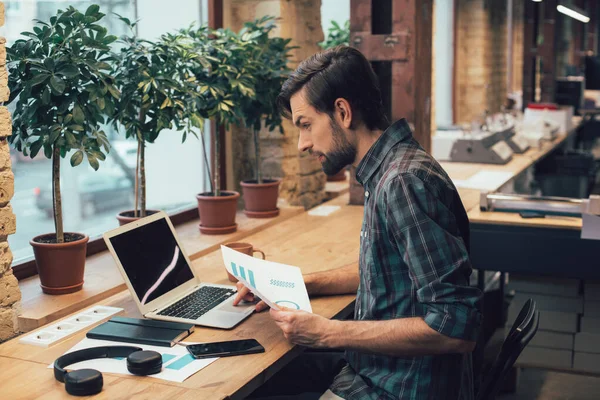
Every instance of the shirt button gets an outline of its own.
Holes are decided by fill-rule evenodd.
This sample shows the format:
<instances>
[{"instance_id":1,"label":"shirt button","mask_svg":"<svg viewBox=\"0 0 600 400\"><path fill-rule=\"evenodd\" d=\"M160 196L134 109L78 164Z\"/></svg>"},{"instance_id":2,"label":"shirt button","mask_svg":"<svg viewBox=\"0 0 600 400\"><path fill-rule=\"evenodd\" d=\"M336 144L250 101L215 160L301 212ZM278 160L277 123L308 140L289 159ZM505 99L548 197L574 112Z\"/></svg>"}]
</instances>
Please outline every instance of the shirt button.
<instances>
[{"instance_id":1,"label":"shirt button","mask_svg":"<svg viewBox=\"0 0 600 400\"><path fill-rule=\"evenodd\" d=\"M367 197L368 199L369 195L369 191L365 191L365 197Z\"/></svg>"}]
</instances>

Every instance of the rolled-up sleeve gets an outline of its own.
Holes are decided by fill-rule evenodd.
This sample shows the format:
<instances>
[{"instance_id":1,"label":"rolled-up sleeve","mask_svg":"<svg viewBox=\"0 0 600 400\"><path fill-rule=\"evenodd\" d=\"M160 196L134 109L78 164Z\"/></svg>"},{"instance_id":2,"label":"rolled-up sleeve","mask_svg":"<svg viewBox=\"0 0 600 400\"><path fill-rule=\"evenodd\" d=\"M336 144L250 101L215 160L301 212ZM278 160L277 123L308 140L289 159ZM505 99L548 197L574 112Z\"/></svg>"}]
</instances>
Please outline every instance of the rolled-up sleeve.
<instances>
[{"instance_id":1,"label":"rolled-up sleeve","mask_svg":"<svg viewBox=\"0 0 600 400\"><path fill-rule=\"evenodd\" d=\"M447 336L476 342L481 322L480 306L481 292L476 288L469 285L471 266L466 246L460 234L456 219L448 199L442 200L418 177L410 173L405 173L391 179L385 189L385 204L388 232L398 250L403 262L408 266L410 278L415 289L418 301L424 306L425 312L424 321L433 329ZM451 192L452 188L444 188L445 194Z\"/></svg>"}]
</instances>

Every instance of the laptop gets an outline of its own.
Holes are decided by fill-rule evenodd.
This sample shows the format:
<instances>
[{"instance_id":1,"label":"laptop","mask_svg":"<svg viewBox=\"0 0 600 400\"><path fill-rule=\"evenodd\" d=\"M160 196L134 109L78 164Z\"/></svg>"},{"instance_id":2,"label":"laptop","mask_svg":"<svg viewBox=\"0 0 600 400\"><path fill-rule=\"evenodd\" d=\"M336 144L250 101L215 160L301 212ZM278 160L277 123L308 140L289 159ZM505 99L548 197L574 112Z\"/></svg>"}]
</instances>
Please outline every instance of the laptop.
<instances>
[{"instance_id":1,"label":"laptop","mask_svg":"<svg viewBox=\"0 0 600 400\"><path fill-rule=\"evenodd\" d=\"M236 286L203 283L192 268L190 261L183 249L172 224L166 213L159 212L152 215L125 225L105 233L103 237L141 314L150 319L190 323L204 326L227 329L233 328L253 312L254 304L233 306L236 290Z\"/></svg>"}]
</instances>

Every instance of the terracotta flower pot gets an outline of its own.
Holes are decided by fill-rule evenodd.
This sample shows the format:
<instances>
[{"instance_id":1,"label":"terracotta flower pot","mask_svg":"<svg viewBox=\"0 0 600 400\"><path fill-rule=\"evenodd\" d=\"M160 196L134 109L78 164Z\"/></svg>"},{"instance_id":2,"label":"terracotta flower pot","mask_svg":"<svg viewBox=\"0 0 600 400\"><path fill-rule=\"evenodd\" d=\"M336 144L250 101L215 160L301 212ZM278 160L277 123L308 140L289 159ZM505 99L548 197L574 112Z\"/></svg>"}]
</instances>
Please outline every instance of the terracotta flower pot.
<instances>
[{"instance_id":1,"label":"terracotta flower pot","mask_svg":"<svg viewBox=\"0 0 600 400\"><path fill-rule=\"evenodd\" d=\"M239 192L231 191L221 191L221 196L214 196L209 192L199 194L196 196L198 203L198 209L201 221L199 227L201 233L214 235L215 234L225 234L234 232L238 229L235 220L237 209L237 201L240 196Z\"/></svg>"},{"instance_id":2,"label":"terracotta flower pot","mask_svg":"<svg viewBox=\"0 0 600 400\"><path fill-rule=\"evenodd\" d=\"M47 294L65 294L79 291L83 285L84 269L85 265L87 244L89 237L85 234L65 232L65 243L52 243L55 239L55 233L41 235L34 237L30 242L33 248L38 272L43 292Z\"/></svg>"},{"instance_id":3,"label":"terracotta flower pot","mask_svg":"<svg viewBox=\"0 0 600 400\"><path fill-rule=\"evenodd\" d=\"M254 180L241 181L245 206L244 213L251 218L270 218L279 215L279 210L277 207L278 192L281 181L280 179L265 179L262 184L259 184Z\"/></svg>"},{"instance_id":4,"label":"terracotta flower pot","mask_svg":"<svg viewBox=\"0 0 600 400\"><path fill-rule=\"evenodd\" d=\"M134 217L135 213L133 210L127 210L129 211L124 211L119 213L116 217L119 222L119 225L122 226L129 223L137 220L141 218L142 217ZM146 210L146 215L149 216L158 212L158 210Z\"/></svg>"},{"instance_id":5,"label":"terracotta flower pot","mask_svg":"<svg viewBox=\"0 0 600 400\"><path fill-rule=\"evenodd\" d=\"M335 174L330 176L329 174L327 177L327 181L330 182L344 181L347 179L346 176L346 168L343 169Z\"/></svg>"}]
</instances>

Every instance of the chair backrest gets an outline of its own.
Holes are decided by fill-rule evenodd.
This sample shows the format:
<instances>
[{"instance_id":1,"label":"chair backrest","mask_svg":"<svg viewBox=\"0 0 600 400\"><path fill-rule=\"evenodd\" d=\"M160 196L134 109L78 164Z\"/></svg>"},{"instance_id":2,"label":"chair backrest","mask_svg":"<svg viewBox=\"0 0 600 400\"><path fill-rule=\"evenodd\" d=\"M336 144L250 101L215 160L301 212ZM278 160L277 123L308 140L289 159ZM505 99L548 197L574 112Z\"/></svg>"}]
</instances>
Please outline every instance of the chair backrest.
<instances>
[{"instance_id":1,"label":"chair backrest","mask_svg":"<svg viewBox=\"0 0 600 400\"><path fill-rule=\"evenodd\" d=\"M497 358L487 374L476 397L477 400L493 400L498 392L505 377L523 350L535 335L537 331L539 323L539 313L536 309L536 303L530 298L524 305L512 326L503 344L500 352Z\"/></svg>"}]
</instances>

